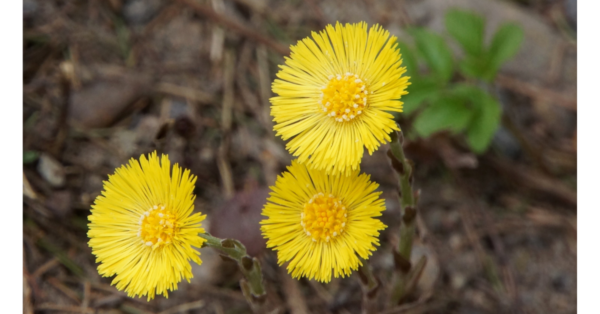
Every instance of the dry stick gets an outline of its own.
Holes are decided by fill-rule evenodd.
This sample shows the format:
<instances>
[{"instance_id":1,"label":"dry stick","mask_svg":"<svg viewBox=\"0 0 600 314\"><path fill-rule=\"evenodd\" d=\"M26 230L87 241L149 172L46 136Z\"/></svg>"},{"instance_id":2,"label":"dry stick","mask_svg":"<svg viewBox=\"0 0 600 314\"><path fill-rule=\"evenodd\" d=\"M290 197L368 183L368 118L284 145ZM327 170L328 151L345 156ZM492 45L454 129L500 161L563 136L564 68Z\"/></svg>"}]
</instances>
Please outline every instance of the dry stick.
<instances>
[{"instance_id":1,"label":"dry stick","mask_svg":"<svg viewBox=\"0 0 600 314\"><path fill-rule=\"evenodd\" d=\"M84 289L83 298L81 304L81 313L83 314L87 313L89 309L90 299L91 286L89 281L85 280L87 281L84 281Z\"/></svg>"},{"instance_id":2,"label":"dry stick","mask_svg":"<svg viewBox=\"0 0 600 314\"><path fill-rule=\"evenodd\" d=\"M76 75L73 72L68 70L63 67L62 72L60 76L60 88L61 92L60 109L60 113L54 138L55 138L51 151L53 156L58 158L61 156L68 134L68 130L69 126L67 122L67 118L69 114L69 104L71 92L71 79L69 75L73 77Z\"/></svg>"},{"instance_id":3,"label":"dry stick","mask_svg":"<svg viewBox=\"0 0 600 314\"><path fill-rule=\"evenodd\" d=\"M77 306L69 306L47 303L43 303L35 307L36 312L37 311L57 311L60 313L81 313L81 308ZM95 313L94 309L89 308L91 309L87 309L85 313Z\"/></svg>"},{"instance_id":4,"label":"dry stick","mask_svg":"<svg viewBox=\"0 0 600 314\"><path fill-rule=\"evenodd\" d=\"M232 198L234 194L234 184L231 167L228 158L228 153L230 148L231 136L230 134L232 126L232 111L235 100L234 82L235 76L235 59L232 51L226 51L224 63L223 90L223 96L221 118L222 138L221 143L218 149L217 160L217 165L222 181L223 194L226 199Z\"/></svg>"},{"instance_id":5,"label":"dry stick","mask_svg":"<svg viewBox=\"0 0 600 314\"><path fill-rule=\"evenodd\" d=\"M185 86L181 86L174 84L166 82L160 82L155 85L155 89L157 92L179 97L194 101L200 104L214 104L215 100L212 94L190 87Z\"/></svg>"},{"instance_id":6,"label":"dry stick","mask_svg":"<svg viewBox=\"0 0 600 314\"><path fill-rule=\"evenodd\" d=\"M38 268L32 273L32 277L35 279L39 278L42 275L47 271L60 264L60 261L55 257L53 257Z\"/></svg>"},{"instance_id":7,"label":"dry stick","mask_svg":"<svg viewBox=\"0 0 600 314\"><path fill-rule=\"evenodd\" d=\"M32 292L34 299L32 300L40 300L45 298L45 294L39 287L36 281L36 278L32 276L29 272L27 268L27 261L25 249L23 247L23 267L24 287L29 287L29 298L25 298L23 302L31 302L27 305L33 306L31 295Z\"/></svg>"},{"instance_id":8,"label":"dry stick","mask_svg":"<svg viewBox=\"0 0 600 314\"><path fill-rule=\"evenodd\" d=\"M370 266L367 261L361 258L362 266L360 266L357 272L359 276L363 293L362 308L362 314L366 314L377 313L377 295L379 291L380 286L380 282L376 276L374 275Z\"/></svg>"},{"instance_id":9,"label":"dry stick","mask_svg":"<svg viewBox=\"0 0 600 314\"><path fill-rule=\"evenodd\" d=\"M81 304L81 300L78 294L61 282L58 278L54 277L49 277L47 280L48 283L68 297L76 303Z\"/></svg>"},{"instance_id":10,"label":"dry stick","mask_svg":"<svg viewBox=\"0 0 600 314\"><path fill-rule=\"evenodd\" d=\"M291 314L309 314L310 312L306 303L306 300L300 288L299 281L295 279L288 275L285 268L279 268L279 272L281 273L281 277L283 282L282 287L283 293L288 306L289 312Z\"/></svg>"},{"instance_id":11,"label":"dry stick","mask_svg":"<svg viewBox=\"0 0 600 314\"><path fill-rule=\"evenodd\" d=\"M196 309L200 309L204 307L206 302L203 300L197 300L199 301L195 301L178 305L166 310L160 312L157 314L170 314L185 313L188 311Z\"/></svg>"},{"instance_id":12,"label":"dry stick","mask_svg":"<svg viewBox=\"0 0 600 314\"><path fill-rule=\"evenodd\" d=\"M519 165L514 164L500 158L489 156L483 156L489 162L497 169L501 175L514 182L518 182L519 187L523 187L535 192L544 194L569 205L570 209L577 210L577 193L560 181L552 177Z\"/></svg>"},{"instance_id":13,"label":"dry stick","mask_svg":"<svg viewBox=\"0 0 600 314\"><path fill-rule=\"evenodd\" d=\"M400 208L402 217L400 228L400 238L398 251L394 251L394 258L397 270L398 270L393 287L391 298L392 304L396 305L403 301L410 292L411 282L419 279L414 277L411 271L411 255L414 237L416 229L416 221L417 209L414 194L412 189L413 173L412 165L406 158L402 147L403 141L403 135L393 130L390 134L391 140L388 154L393 168L397 174L400 188L399 193Z\"/></svg>"},{"instance_id":14,"label":"dry stick","mask_svg":"<svg viewBox=\"0 0 600 314\"><path fill-rule=\"evenodd\" d=\"M198 235L207 240L203 246L209 246L219 250L226 254L221 256L230 259L236 262L244 277L240 282L240 286L247 301L255 313L266 313L267 308L266 296L260 263L257 258L252 258L247 255L245 246L237 240L233 239L222 239L214 237L207 233Z\"/></svg>"},{"instance_id":15,"label":"dry stick","mask_svg":"<svg viewBox=\"0 0 600 314\"><path fill-rule=\"evenodd\" d=\"M290 51L287 47L274 41L250 28L224 16L217 13L209 7L197 3L193 0L178 0L182 3L193 9L196 13L224 26L245 36L253 40L263 44L282 55L288 55Z\"/></svg>"},{"instance_id":16,"label":"dry stick","mask_svg":"<svg viewBox=\"0 0 600 314\"><path fill-rule=\"evenodd\" d=\"M498 75L495 80L495 83L503 87L533 98L535 99L544 100L571 110L577 110L577 95L571 91L558 92L541 86L506 75Z\"/></svg>"}]
</instances>

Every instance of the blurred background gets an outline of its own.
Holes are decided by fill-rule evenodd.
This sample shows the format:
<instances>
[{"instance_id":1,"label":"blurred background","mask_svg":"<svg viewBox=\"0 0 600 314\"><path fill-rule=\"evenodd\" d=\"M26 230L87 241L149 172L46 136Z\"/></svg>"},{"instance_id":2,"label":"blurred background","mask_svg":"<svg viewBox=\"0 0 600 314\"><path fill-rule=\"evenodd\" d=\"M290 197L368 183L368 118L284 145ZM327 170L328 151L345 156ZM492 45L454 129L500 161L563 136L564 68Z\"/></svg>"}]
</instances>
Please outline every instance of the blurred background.
<instances>
[{"instance_id":1,"label":"blurred background","mask_svg":"<svg viewBox=\"0 0 600 314\"><path fill-rule=\"evenodd\" d=\"M294 280L276 264L276 254L266 248L257 224L271 184L292 160L282 140L274 135L269 111L272 80L289 52L289 45L336 21L378 23L398 37L412 83L404 97L405 112L396 117L405 134L406 155L415 163L415 188L420 189L417 244L412 255L429 257L418 288L403 307L383 310L388 296L380 294L382 313L575 313L577 309L577 161L577 5L575 0L414 0L394 1L358 0L347 1L205 0L23 0L23 183L24 313L246 313L250 311L238 287L240 275L233 263L223 261L215 250L202 249L203 266L193 266L194 278L166 297L158 296L154 301L128 298L109 284L112 278L101 278L87 242L87 215L107 176L132 157L158 150L198 176L196 210L209 215L204 226L216 236L240 238L251 254L260 258L271 299L286 313L360 313L361 289L356 275L324 285L310 280ZM399 214L396 179L389 169L385 146L363 160L361 168L380 184L387 207L382 219L388 227L381 235L381 246L369 261L382 282L384 291L388 291L394 264L390 252L398 240Z\"/></svg>"}]
</instances>

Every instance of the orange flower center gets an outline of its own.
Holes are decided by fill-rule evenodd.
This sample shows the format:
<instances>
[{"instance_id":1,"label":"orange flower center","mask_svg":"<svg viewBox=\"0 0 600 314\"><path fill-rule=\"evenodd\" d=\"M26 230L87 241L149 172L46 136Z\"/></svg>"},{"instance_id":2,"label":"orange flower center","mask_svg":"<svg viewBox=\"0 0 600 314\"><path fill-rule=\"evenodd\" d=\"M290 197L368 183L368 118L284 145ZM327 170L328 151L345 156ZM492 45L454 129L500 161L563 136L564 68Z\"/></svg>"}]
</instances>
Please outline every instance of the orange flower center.
<instances>
[{"instance_id":1,"label":"orange flower center","mask_svg":"<svg viewBox=\"0 0 600 314\"><path fill-rule=\"evenodd\" d=\"M347 219L347 211L341 200L335 197L331 193L327 196L322 193L318 193L311 198L304 206L304 210L301 214L301 224L307 235L311 237L314 242L323 241L328 242L333 238L342 234L346 225Z\"/></svg>"},{"instance_id":2,"label":"orange flower center","mask_svg":"<svg viewBox=\"0 0 600 314\"><path fill-rule=\"evenodd\" d=\"M320 109L326 114L338 122L350 121L362 114L367 105L367 98L368 92L366 83L361 80L357 75L348 72L344 75L329 76L330 81L327 86L323 87L319 104Z\"/></svg>"},{"instance_id":3,"label":"orange flower center","mask_svg":"<svg viewBox=\"0 0 600 314\"><path fill-rule=\"evenodd\" d=\"M178 229L176 216L168 209L166 209L164 205L160 204L154 206L140 216L139 223L140 227L137 234L143 244L155 248L172 242L174 236Z\"/></svg>"}]
</instances>

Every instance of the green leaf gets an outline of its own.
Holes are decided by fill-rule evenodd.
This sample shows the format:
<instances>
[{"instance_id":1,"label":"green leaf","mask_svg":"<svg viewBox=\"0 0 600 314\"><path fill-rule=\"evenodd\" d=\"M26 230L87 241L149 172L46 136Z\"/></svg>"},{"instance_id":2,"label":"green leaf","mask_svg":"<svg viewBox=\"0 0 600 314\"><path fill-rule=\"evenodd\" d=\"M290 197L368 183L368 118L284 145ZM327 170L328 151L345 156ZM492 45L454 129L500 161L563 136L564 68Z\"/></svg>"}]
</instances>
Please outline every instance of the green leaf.
<instances>
[{"instance_id":1,"label":"green leaf","mask_svg":"<svg viewBox=\"0 0 600 314\"><path fill-rule=\"evenodd\" d=\"M441 36L425 29L419 28L412 28L407 31L411 34L415 41L418 52L424 58L432 72L434 73L441 85L445 85L450 79L453 73L453 60L451 52L444 40Z\"/></svg>"},{"instance_id":2,"label":"green leaf","mask_svg":"<svg viewBox=\"0 0 600 314\"><path fill-rule=\"evenodd\" d=\"M418 63L412 49L405 43L399 41L398 44L402 58L402 65L406 67L407 71L405 75L410 77L413 79L418 76Z\"/></svg>"},{"instance_id":3,"label":"green leaf","mask_svg":"<svg viewBox=\"0 0 600 314\"><path fill-rule=\"evenodd\" d=\"M24 151L23 154L23 164L27 164L31 163L35 161L39 158L39 152L35 151Z\"/></svg>"},{"instance_id":4,"label":"green leaf","mask_svg":"<svg viewBox=\"0 0 600 314\"><path fill-rule=\"evenodd\" d=\"M518 51L521 45L524 35L522 28L516 24L506 23L501 26L497 31L494 36L488 52L488 69L486 72L486 79L491 80L495 77L496 73L502 64L514 56Z\"/></svg>"},{"instance_id":5,"label":"green leaf","mask_svg":"<svg viewBox=\"0 0 600 314\"><path fill-rule=\"evenodd\" d=\"M446 13L445 20L445 24L448 31L453 38L458 42L468 55L475 56L481 55L483 51L483 44L485 23L484 19L480 16L470 12L455 9L451 9Z\"/></svg>"},{"instance_id":6,"label":"green leaf","mask_svg":"<svg viewBox=\"0 0 600 314\"><path fill-rule=\"evenodd\" d=\"M478 154L485 152L489 145L495 133L499 126L501 117L501 111L500 104L490 95L480 90L480 94L475 96L478 101L476 104L475 114L472 121L467 130L467 141L473 151Z\"/></svg>"},{"instance_id":7,"label":"green leaf","mask_svg":"<svg viewBox=\"0 0 600 314\"><path fill-rule=\"evenodd\" d=\"M455 133L463 130L469 123L473 115L473 112L467 108L462 100L456 97L437 97L428 107L419 114L414 123L414 128L421 137L427 137L438 131L445 130L449 130Z\"/></svg>"},{"instance_id":8,"label":"green leaf","mask_svg":"<svg viewBox=\"0 0 600 314\"><path fill-rule=\"evenodd\" d=\"M463 99L467 102L472 104L477 102L478 98L486 95L487 95L483 90L473 85L464 83L459 83L457 84L453 84L448 90L453 97L457 97Z\"/></svg>"},{"instance_id":9,"label":"green leaf","mask_svg":"<svg viewBox=\"0 0 600 314\"><path fill-rule=\"evenodd\" d=\"M434 78L428 77L423 78L415 78L412 82L407 89L409 93L401 98L401 101L403 101L403 114L407 115L413 112L423 105L425 101L437 97L439 93L440 89L437 83Z\"/></svg>"},{"instance_id":10,"label":"green leaf","mask_svg":"<svg viewBox=\"0 0 600 314\"><path fill-rule=\"evenodd\" d=\"M460 98L468 101L473 115L469 124L466 128L466 132L467 142L474 152L480 154L484 152L488 147L495 133L499 126L501 117L501 110L500 105L495 98L483 90L475 86L466 84L456 84L449 89L450 94L454 97Z\"/></svg>"},{"instance_id":11,"label":"green leaf","mask_svg":"<svg viewBox=\"0 0 600 314\"><path fill-rule=\"evenodd\" d=\"M483 78L484 74L487 69L487 65L484 60L479 57L466 56L463 60L460 61L459 66L460 73L466 77L473 78Z\"/></svg>"}]
</instances>

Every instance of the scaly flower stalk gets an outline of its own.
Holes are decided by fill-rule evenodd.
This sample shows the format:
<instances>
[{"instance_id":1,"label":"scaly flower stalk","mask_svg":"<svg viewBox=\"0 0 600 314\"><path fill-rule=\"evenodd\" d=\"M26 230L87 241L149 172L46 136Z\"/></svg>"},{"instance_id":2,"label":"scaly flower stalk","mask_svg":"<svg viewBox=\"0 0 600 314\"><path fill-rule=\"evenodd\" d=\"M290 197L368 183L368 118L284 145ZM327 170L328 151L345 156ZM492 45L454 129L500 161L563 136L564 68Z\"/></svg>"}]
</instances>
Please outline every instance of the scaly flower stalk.
<instances>
[{"instance_id":1,"label":"scaly flower stalk","mask_svg":"<svg viewBox=\"0 0 600 314\"><path fill-rule=\"evenodd\" d=\"M398 270L392 292L392 304L398 304L410 292L411 284L411 278L414 278L411 268L414 272L419 269L411 267L411 254L416 227L416 221L417 209L414 195L412 187L413 177L413 169L411 164L406 158L403 149L403 138L402 133L398 133L394 131L390 133L391 140L388 153L392 166L398 176L399 188L399 197L401 213L400 238L399 245L394 256L397 270Z\"/></svg>"},{"instance_id":2,"label":"scaly flower stalk","mask_svg":"<svg viewBox=\"0 0 600 314\"><path fill-rule=\"evenodd\" d=\"M240 282L240 286L245 297L255 313L263 313L266 299L266 292L264 285L260 263L258 260L247 255L245 246L240 241L233 239L221 239L213 236L207 233L201 233L200 236L207 241L203 245L212 247L226 254L225 256L236 262L244 277Z\"/></svg>"}]
</instances>

